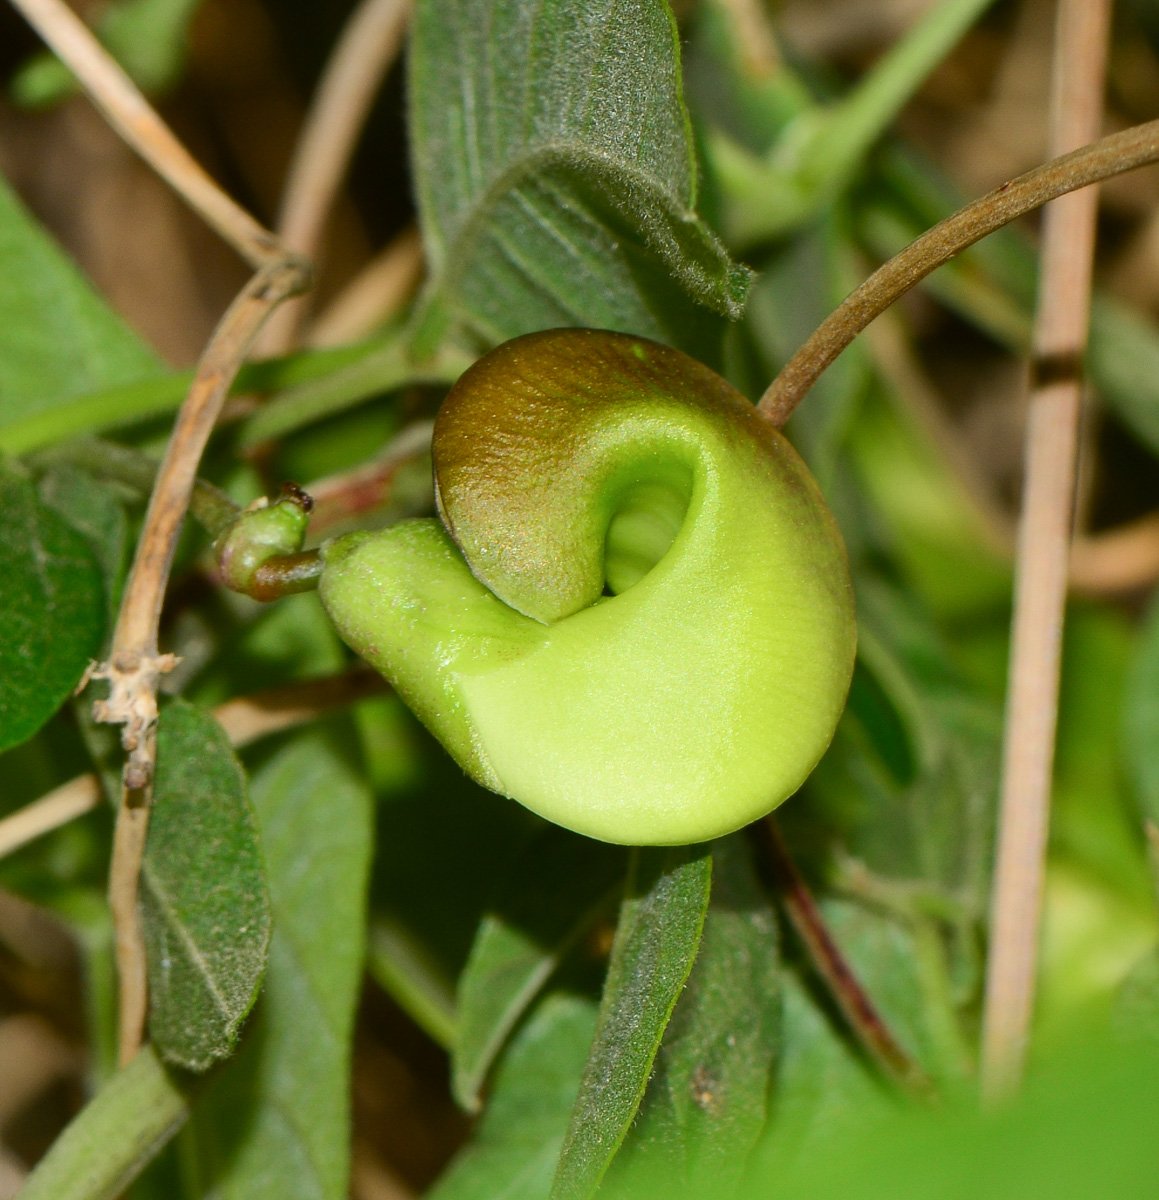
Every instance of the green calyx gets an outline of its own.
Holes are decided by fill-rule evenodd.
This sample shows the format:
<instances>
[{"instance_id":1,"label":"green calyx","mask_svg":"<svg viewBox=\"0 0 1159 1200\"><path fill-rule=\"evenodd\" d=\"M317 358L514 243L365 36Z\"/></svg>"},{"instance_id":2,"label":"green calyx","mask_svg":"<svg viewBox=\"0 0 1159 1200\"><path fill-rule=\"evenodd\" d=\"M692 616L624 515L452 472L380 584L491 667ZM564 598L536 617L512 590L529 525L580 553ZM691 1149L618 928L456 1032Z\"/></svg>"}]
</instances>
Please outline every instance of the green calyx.
<instances>
[{"instance_id":1,"label":"green calyx","mask_svg":"<svg viewBox=\"0 0 1159 1200\"><path fill-rule=\"evenodd\" d=\"M479 361L453 387L437 419L433 449L441 522L424 519L338 539L325 549L320 596L346 642L384 674L472 778L562 825L602 840L633 844L679 844L717 837L766 814L799 787L830 742L849 685L856 639L852 594L842 539L811 476L788 442L721 378L675 350L636 338L598 331L560 330L513 339Z\"/></svg>"}]
</instances>

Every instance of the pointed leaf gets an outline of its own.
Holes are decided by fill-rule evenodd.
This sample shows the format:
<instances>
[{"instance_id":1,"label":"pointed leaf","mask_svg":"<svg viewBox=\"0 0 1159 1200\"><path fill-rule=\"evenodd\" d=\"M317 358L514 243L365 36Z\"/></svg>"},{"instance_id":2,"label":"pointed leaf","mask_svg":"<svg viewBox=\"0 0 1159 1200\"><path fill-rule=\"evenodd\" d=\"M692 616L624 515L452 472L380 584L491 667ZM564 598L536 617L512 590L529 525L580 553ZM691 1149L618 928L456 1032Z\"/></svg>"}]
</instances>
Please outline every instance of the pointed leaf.
<instances>
[{"instance_id":1,"label":"pointed leaf","mask_svg":"<svg viewBox=\"0 0 1159 1200\"><path fill-rule=\"evenodd\" d=\"M713 859L707 846L634 849L594 1039L551 1192L552 1200L585 1200L594 1193L625 1136L641 1102L663 1034L691 969L700 943L710 892Z\"/></svg>"},{"instance_id":2,"label":"pointed leaf","mask_svg":"<svg viewBox=\"0 0 1159 1200\"><path fill-rule=\"evenodd\" d=\"M43 413L84 392L125 384L162 372L158 360L104 303L70 260L25 210L5 182L0 178L0 428Z\"/></svg>"},{"instance_id":3,"label":"pointed leaf","mask_svg":"<svg viewBox=\"0 0 1159 1200\"><path fill-rule=\"evenodd\" d=\"M518 884L483 918L458 988L458 1033L453 1054L453 1088L457 1101L471 1112L481 1107L479 1094L487 1073L509 1034L579 936L586 930L609 901L612 890L622 878L625 864L621 850L551 826L532 842L511 871Z\"/></svg>"},{"instance_id":4,"label":"pointed leaf","mask_svg":"<svg viewBox=\"0 0 1159 1200\"><path fill-rule=\"evenodd\" d=\"M424 238L439 290L456 313L487 341L498 342L521 333L564 325L586 325L632 332L681 345L703 336L707 323L697 304L735 319L743 306L749 273L731 263L721 244L694 215L696 171L688 121L682 100L678 37L665 0L618 0L598 5L572 0L531 6L506 0L434 0L417 8L410 61L411 133Z\"/></svg>"},{"instance_id":5,"label":"pointed leaf","mask_svg":"<svg viewBox=\"0 0 1159 1200\"><path fill-rule=\"evenodd\" d=\"M579 997L556 993L545 998L513 1039L497 1070L493 1094L472 1140L425 1199L428 1200L546 1200L591 1040L596 1018L596 1005Z\"/></svg>"},{"instance_id":6,"label":"pointed leaf","mask_svg":"<svg viewBox=\"0 0 1159 1200\"><path fill-rule=\"evenodd\" d=\"M237 1057L213 1080L197 1105L189 1132L196 1182L191 1194L234 1200L269 1196L284 1200L345 1200L349 1162L349 1073L354 1013L360 985L364 948L366 882L372 840L370 795L323 735L311 733L286 746L254 778L253 795L267 858L274 923L265 990Z\"/></svg>"},{"instance_id":7,"label":"pointed leaf","mask_svg":"<svg viewBox=\"0 0 1159 1200\"><path fill-rule=\"evenodd\" d=\"M206 712L178 699L164 708L159 724L154 802L141 878L141 893L148 957L151 1037L166 1060L193 1070L203 1070L232 1051L241 1023L253 1004L261 981L270 934L270 912L261 847L242 769L221 726Z\"/></svg>"},{"instance_id":8,"label":"pointed leaf","mask_svg":"<svg viewBox=\"0 0 1159 1200\"><path fill-rule=\"evenodd\" d=\"M666 1031L639 1114L604 1186L616 1195L635 1196L644 1182L666 1194L729 1195L740 1183L747 1160L765 1127L770 1086L780 1047L781 1005L779 940L775 914L754 869L750 848L742 834L713 843L712 893L697 959Z\"/></svg>"},{"instance_id":9,"label":"pointed leaf","mask_svg":"<svg viewBox=\"0 0 1159 1200\"><path fill-rule=\"evenodd\" d=\"M86 666L99 651L106 620L106 602L100 570L85 540L55 512L40 502L30 478L19 465L0 459L0 751L32 737L70 695Z\"/></svg>"}]
</instances>

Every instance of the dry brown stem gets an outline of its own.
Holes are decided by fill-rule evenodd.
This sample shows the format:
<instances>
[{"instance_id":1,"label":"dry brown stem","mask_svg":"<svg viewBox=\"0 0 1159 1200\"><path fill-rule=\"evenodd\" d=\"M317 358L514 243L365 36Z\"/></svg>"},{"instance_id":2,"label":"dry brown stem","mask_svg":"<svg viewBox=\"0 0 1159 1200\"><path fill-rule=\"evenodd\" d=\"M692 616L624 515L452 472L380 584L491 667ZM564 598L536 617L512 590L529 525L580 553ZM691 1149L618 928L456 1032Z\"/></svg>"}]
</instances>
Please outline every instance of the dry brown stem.
<instances>
[{"instance_id":1,"label":"dry brown stem","mask_svg":"<svg viewBox=\"0 0 1159 1200\"><path fill-rule=\"evenodd\" d=\"M1044 214L1041 280L1033 343L1034 376L1026 435L1026 470L1016 558L1014 610L997 853L991 907L990 941L983 1020L981 1078L983 1094L991 1102L1011 1093L1020 1084L1033 1009L1057 710L1061 646L1075 489L1083 358L1087 338L1098 192L1090 189L1054 201ZM1060 0L1057 19L1050 143L1054 154L1064 153L1095 138L1101 126L1110 0Z\"/></svg>"},{"instance_id":2,"label":"dry brown stem","mask_svg":"<svg viewBox=\"0 0 1159 1200\"><path fill-rule=\"evenodd\" d=\"M138 881L148 825L156 735L158 679L175 664L171 656L158 654L157 633L163 597L174 550L189 504L200 459L240 364L267 318L282 301L309 286L310 264L293 254L217 187L174 136L124 72L62 0L14 0L20 10L74 74L116 130L218 232L257 270L224 315L203 355L157 475L116 626L110 660L90 673L109 682L109 698L93 707L96 719L123 725L122 742L128 754L110 869L109 896L114 920L120 995L120 1059L123 1065L133 1058L142 1039L147 1003L144 946L138 911Z\"/></svg>"},{"instance_id":3,"label":"dry brown stem","mask_svg":"<svg viewBox=\"0 0 1159 1200\"><path fill-rule=\"evenodd\" d=\"M974 201L921 236L877 270L842 302L792 357L760 399L759 410L779 427L784 424L820 375L871 321L938 267L995 230L1061 196L1141 166L1159 161L1159 120L1124 130L1054 159Z\"/></svg>"},{"instance_id":4,"label":"dry brown stem","mask_svg":"<svg viewBox=\"0 0 1159 1200\"><path fill-rule=\"evenodd\" d=\"M754 827L766 853L779 903L805 951L811 965L829 992L864 1051L886 1077L913 1094L928 1095L932 1085L922 1068L899 1044L839 949L807 885L791 856L774 817L770 815Z\"/></svg>"},{"instance_id":5,"label":"dry brown stem","mask_svg":"<svg viewBox=\"0 0 1159 1200\"><path fill-rule=\"evenodd\" d=\"M349 673L265 691L227 701L214 709L213 713L235 748L240 748L271 734L307 723L333 710L388 690L384 680L370 669L359 669ZM95 774L86 774L75 778L0 820L0 859L38 838L93 810L101 801L100 782Z\"/></svg>"},{"instance_id":6,"label":"dry brown stem","mask_svg":"<svg viewBox=\"0 0 1159 1200\"><path fill-rule=\"evenodd\" d=\"M318 86L296 146L285 187L277 229L285 245L311 259L317 259L327 220L345 175L359 135L384 76L401 49L411 6L410 0L362 0L348 20L331 55ZM259 345L263 354L279 354L292 348L305 313L304 301L287 305L269 325Z\"/></svg>"},{"instance_id":7,"label":"dry brown stem","mask_svg":"<svg viewBox=\"0 0 1159 1200\"><path fill-rule=\"evenodd\" d=\"M256 269L285 255L282 245L255 220L222 191L176 138L126 74L63 0L12 0L14 4L74 75L115 130L195 211Z\"/></svg>"},{"instance_id":8,"label":"dry brown stem","mask_svg":"<svg viewBox=\"0 0 1159 1200\"><path fill-rule=\"evenodd\" d=\"M402 232L353 279L309 328L305 343L312 347L326 347L359 339L369 334L398 313L417 288L422 279L424 264L421 237L417 228L412 225Z\"/></svg>"}]
</instances>

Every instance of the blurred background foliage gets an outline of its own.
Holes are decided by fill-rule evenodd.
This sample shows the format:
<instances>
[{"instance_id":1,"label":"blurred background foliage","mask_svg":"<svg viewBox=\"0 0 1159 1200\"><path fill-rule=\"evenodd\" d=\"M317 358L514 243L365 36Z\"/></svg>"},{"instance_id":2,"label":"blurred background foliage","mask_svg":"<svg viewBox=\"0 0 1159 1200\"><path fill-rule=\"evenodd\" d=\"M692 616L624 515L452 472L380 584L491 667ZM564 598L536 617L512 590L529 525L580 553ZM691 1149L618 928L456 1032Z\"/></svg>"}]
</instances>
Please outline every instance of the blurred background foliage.
<instances>
[{"instance_id":1,"label":"blurred background foliage","mask_svg":"<svg viewBox=\"0 0 1159 1200\"><path fill-rule=\"evenodd\" d=\"M187 1126L135 1188L145 1196L342 1196L349 1141L355 1197L546 1197L588 1054L624 865L622 852L563 834L469 783L393 696L378 696L242 751L265 848L274 929L266 996ZM1000 744L1028 339L1035 291L1035 221L996 235L929 279L838 360L788 426L839 517L854 568L862 631L849 708L817 773L780 813L786 838L848 957L908 1053L951 1096L974 1076ZM803 338L867 271L942 215L1044 158L1053 10L1050 0L684 0L677 7L702 218L756 276L739 323L640 288L642 332L685 341L755 398ZM0 438L13 497L27 486L92 548L112 609L143 508L143 489L77 467L64 436L99 434L156 456L191 366L244 270L104 124L11 8L0 9L0 283ZM1075 588L1068 610L1035 1055L1042 1060L1088 1028L1159 1030L1156 877L1144 827L1159 820L1159 613L1149 602L1159 571L1159 169L1113 179L1103 190L1081 474ZM678 1152L678 1183L777 1179L894 1101L852 1040L769 898L747 840L718 844L702 954L664 1041L638 1118L605 1186L612 1195ZM112 1067L111 925L102 899L112 820L103 808L0 860L0 1197L14 1195L20 1180ZM351 5L341 0L114 0L78 6L197 157L264 222L271 223L305 105ZM398 357L400 319L353 349L302 355L247 377L201 471L242 504L292 478L306 485L362 467L435 412L443 389L495 327L472 293L427 292L413 315L446 358L424 372ZM163 646L183 656L165 689L202 708L260 689L336 674L352 663L311 595L263 607L213 585L203 534L190 527L182 542L163 621ZM312 309L317 314L416 215L402 63L384 83L329 228ZM1108 87L1108 130L1159 117L1159 4L1124 0L1116 8ZM35 736L0 755L0 816L91 768L81 706L66 703ZM431 509L429 461L414 456L360 520L381 523ZM38 306L39 350L4 314L14 304ZM1126 528L1132 537L1111 556L1094 541ZM332 907L331 928L320 932L302 914ZM707 228L696 252L708 263L720 248Z\"/></svg>"}]
</instances>

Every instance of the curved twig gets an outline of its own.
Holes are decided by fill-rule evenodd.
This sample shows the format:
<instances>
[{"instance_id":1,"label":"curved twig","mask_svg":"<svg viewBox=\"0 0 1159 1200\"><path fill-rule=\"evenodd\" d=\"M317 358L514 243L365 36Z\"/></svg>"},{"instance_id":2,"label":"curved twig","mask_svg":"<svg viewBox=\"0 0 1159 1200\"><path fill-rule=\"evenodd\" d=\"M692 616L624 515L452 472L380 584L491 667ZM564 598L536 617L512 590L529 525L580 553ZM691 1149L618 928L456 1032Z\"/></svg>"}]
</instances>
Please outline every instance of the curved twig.
<instances>
[{"instance_id":1,"label":"curved twig","mask_svg":"<svg viewBox=\"0 0 1159 1200\"><path fill-rule=\"evenodd\" d=\"M227 311L210 340L178 416L153 489L115 629L110 660L90 673L110 683L109 699L94 705L95 719L123 725L122 742L128 754L115 830L109 885L120 990L120 1059L123 1065L135 1056L143 1035L147 1004L145 951L138 909L138 883L147 832L155 752L158 680L175 664L172 656L157 653L158 624L171 562L193 490L198 464L237 371L263 324L282 301L310 285L310 263L289 251L226 194L201 169L87 27L59 0L14 0L20 10L74 74L117 131L216 230L257 270Z\"/></svg>"},{"instance_id":2,"label":"curved twig","mask_svg":"<svg viewBox=\"0 0 1159 1200\"><path fill-rule=\"evenodd\" d=\"M871 321L935 269L992 232L1060 196L1136 168L1159 160L1159 121L1151 121L1101 139L1024 174L971 203L932 228L883 265L847 297L798 350L766 390L759 403L760 411L778 426L783 425L820 375Z\"/></svg>"},{"instance_id":3,"label":"curved twig","mask_svg":"<svg viewBox=\"0 0 1159 1200\"><path fill-rule=\"evenodd\" d=\"M107 52L63 0L11 0L16 7L75 76L118 134L213 228L256 269L285 256L283 246L248 213L221 190L172 133L116 61Z\"/></svg>"},{"instance_id":4,"label":"curved twig","mask_svg":"<svg viewBox=\"0 0 1159 1200\"><path fill-rule=\"evenodd\" d=\"M411 0L362 0L348 20L329 59L299 137L290 166L276 229L286 246L312 259L317 257L326 222L346 172L359 135L386 72L400 51L410 13ZM292 348L305 313L303 303L287 305L265 331L261 343L262 354L277 354Z\"/></svg>"},{"instance_id":5,"label":"curved twig","mask_svg":"<svg viewBox=\"0 0 1159 1200\"><path fill-rule=\"evenodd\" d=\"M897 1041L836 944L808 887L785 844L774 816L770 815L752 826L766 853L778 899L788 920L806 952L810 964L817 973L863 1049L885 1076L907 1091L919 1095L928 1095L933 1085L921 1066Z\"/></svg>"}]
</instances>

